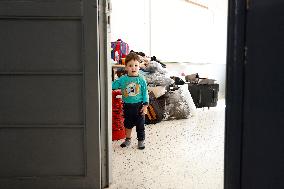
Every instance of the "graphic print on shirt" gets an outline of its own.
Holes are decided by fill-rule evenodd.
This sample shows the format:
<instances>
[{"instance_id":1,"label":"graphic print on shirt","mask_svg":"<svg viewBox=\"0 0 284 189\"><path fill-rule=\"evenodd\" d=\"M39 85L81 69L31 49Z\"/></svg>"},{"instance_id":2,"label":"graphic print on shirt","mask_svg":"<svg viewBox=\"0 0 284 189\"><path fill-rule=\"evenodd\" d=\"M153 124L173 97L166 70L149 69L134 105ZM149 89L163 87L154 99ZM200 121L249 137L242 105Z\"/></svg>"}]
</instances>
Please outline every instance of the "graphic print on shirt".
<instances>
[{"instance_id":1,"label":"graphic print on shirt","mask_svg":"<svg viewBox=\"0 0 284 189\"><path fill-rule=\"evenodd\" d=\"M140 90L140 85L136 83L132 82L133 83L129 83L126 87L124 91L124 96L126 97L133 96L137 96L135 95L139 94Z\"/></svg>"}]
</instances>

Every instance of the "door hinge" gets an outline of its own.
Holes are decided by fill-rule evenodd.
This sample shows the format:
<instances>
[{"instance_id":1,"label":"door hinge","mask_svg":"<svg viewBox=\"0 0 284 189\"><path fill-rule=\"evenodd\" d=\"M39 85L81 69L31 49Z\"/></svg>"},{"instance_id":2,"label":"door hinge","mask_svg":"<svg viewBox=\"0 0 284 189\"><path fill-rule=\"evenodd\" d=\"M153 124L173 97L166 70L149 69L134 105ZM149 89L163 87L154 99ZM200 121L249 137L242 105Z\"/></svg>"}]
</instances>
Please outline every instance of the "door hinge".
<instances>
[{"instance_id":1,"label":"door hinge","mask_svg":"<svg viewBox=\"0 0 284 189\"><path fill-rule=\"evenodd\" d=\"M112 5L111 1L106 1L106 13L111 13L112 11Z\"/></svg>"},{"instance_id":2,"label":"door hinge","mask_svg":"<svg viewBox=\"0 0 284 189\"><path fill-rule=\"evenodd\" d=\"M248 48L246 45L244 48L244 64L247 64L247 60L248 62L247 58Z\"/></svg>"}]
</instances>

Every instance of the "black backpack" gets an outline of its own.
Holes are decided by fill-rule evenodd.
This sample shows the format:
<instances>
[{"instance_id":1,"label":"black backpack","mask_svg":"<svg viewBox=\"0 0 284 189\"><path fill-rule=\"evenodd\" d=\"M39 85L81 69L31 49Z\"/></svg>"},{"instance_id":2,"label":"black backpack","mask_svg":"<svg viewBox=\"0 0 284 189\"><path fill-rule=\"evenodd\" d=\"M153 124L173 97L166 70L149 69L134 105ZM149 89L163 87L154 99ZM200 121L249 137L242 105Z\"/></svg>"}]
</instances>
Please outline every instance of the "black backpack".
<instances>
[{"instance_id":1,"label":"black backpack","mask_svg":"<svg viewBox=\"0 0 284 189\"><path fill-rule=\"evenodd\" d=\"M149 105L147 109L147 114L145 116L145 123L148 124L155 124L161 122L164 116L164 111L165 111L163 107L160 106L163 106L158 99L154 96L153 92L150 92L149 95Z\"/></svg>"}]
</instances>

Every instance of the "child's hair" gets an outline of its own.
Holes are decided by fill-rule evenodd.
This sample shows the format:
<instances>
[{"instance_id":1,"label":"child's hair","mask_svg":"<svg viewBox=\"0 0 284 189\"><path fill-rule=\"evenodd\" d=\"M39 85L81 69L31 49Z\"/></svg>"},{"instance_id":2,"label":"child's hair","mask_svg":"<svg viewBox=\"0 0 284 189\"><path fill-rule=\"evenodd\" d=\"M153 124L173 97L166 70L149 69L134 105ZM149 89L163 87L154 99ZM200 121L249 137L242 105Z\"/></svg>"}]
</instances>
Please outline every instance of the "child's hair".
<instances>
[{"instance_id":1,"label":"child's hair","mask_svg":"<svg viewBox=\"0 0 284 189\"><path fill-rule=\"evenodd\" d=\"M145 57L145 53L143 52L135 52L134 50L130 50L130 53L135 53L143 57Z\"/></svg>"},{"instance_id":2,"label":"child's hair","mask_svg":"<svg viewBox=\"0 0 284 189\"><path fill-rule=\"evenodd\" d=\"M126 64L132 60L136 61L137 60L140 64L141 61L139 55L135 54L137 53L131 52L126 56L125 61L125 65L128 65Z\"/></svg>"}]
</instances>

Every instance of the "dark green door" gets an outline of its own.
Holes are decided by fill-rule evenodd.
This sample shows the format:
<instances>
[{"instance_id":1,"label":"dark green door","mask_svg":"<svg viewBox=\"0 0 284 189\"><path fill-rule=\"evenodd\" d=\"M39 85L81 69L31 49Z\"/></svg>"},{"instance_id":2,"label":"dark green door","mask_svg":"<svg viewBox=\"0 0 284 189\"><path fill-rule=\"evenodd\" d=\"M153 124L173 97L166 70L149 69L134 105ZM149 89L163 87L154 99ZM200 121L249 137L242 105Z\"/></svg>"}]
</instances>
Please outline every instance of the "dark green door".
<instances>
[{"instance_id":1,"label":"dark green door","mask_svg":"<svg viewBox=\"0 0 284 189\"><path fill-rule=\"evenodd\" d=\"M101 181L99 135L100 124L99 105L99 92L97 20L97 0L0 0L0 123L0 188L34 189L71 189L100 188Z\"/></svg>"}]
</instances>

